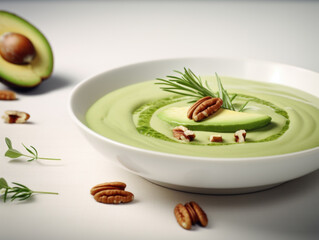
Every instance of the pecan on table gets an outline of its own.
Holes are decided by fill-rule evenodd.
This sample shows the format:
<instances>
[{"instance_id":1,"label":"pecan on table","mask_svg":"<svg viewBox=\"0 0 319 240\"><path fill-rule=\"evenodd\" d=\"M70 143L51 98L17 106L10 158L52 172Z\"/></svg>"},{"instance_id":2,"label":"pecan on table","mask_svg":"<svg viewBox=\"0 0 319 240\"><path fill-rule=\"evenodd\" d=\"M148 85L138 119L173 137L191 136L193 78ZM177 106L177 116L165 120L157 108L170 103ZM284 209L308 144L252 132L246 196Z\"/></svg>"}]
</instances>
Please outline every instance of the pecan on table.
<instances>
[{"instance_id":1,"label":"pecan on table","mask_svg":"<svg viewBox=\"0 0 319 240\"><path fill-rule=\"evenodd\" d=\"M134 199L134 195L130 192L124 190L116 189L112 189L110 190L104 190L100 191L94 195L94 199L99 202L109 204L113 204L126 203L130 202Z\"/></svg>"},{"instance_id":2,"label":"pecan on table","mask_svg":"<svg viewBox=\"0 0 319 240\"><path fill-rule=\"evenodd\" d=\"M195 219L198 219L197 222L192 223L194 224L196 223L199 222L201 226L206 227L208 223L208 219L206 214L202 209L196 202L192 201L188 204L194 209L195 214L196 212L197 218Z\"/></svg>"},{"instance_id":3,"label":"pecan on table","mask_svg":"<svg viewBox=\"0 0 319 240\"><path fill-rule=\"evenodd\" d=\"M206 214L202 209L196 202L192 201L190 202L189 202L184 205L180 203L176 205L175 210L174 208L174 213L177 221L180 226L188 230L192 228L190 227L198 222L201 226L206 227L208 223L208 219Z\"/></svg>"},{"instance_id":4,"label":"pecan on table","mask_svg":"<svg viewBox=\"0 0 319 240\"><path fill-rule=\"evenodd\" d=\"M24 112L8 110L9 111L5 111L5 115L1 117L3 118L5 123L11 123L9 124L16 123L25 123L30 117L30 115L28 113Z\"/></svg>"},{"instance_id":5,"label":"pecan on table","mask_svg":"<svg viewBox=\"0 0 319 240\"><path fill-rule=\"evenodd\" d=\"M93 186L90 191L91 195L93 195L95 200L102 203L111 204L127 203L133 201L134 197L133 193L126 191L125 192L126 184L122 182L106 182Z\"/></svg>"},{"instance_id":6,"label":"pecan on table","mask_svg":"<svg viewBox=\"0 0 319 240\"><path fill-rule=\"evenodd\" d=\"M8 90L0 90L0 100L14 100L18 99L16 97L16 93L12 91Z\"/></svg>"},{"instance_id":7,"label":"pecan on table","mask_svg":"<svg viewBox=\"0 0 319 240\"><path fill-rule=\"evenodd\" d=\"M175 216L177 221L180 226L187 230L191 229L192 223L192 221L189 213L187 209L183 204L180 203L175 207L174 212Z\"/></svg>"},{"instance_id":8,"label":"pecan on table","mask_svg":"<svg viewBox=\"0 0 319 240\"><path fill-rule=\"evenodd\" d=\"M100 191L104 190L108 190L115 189L124 190L126 188L126 184L122 182L106 182L97 185L91 188L90 192L93 196Z\"/></svg>"}]
</instances>

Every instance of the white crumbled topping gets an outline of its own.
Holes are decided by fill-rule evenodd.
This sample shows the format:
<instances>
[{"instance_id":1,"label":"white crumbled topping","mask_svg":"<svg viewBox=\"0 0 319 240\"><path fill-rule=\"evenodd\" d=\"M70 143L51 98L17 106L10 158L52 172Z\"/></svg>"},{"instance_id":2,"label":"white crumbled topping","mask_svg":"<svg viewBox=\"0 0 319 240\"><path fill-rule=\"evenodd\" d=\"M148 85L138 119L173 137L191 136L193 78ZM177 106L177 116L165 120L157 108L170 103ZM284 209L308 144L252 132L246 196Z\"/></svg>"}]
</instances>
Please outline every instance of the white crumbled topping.
<instances>
[{"instance_id":1,"label":"white crumbled topping","mask_svg":"<svg viewBox=\"0 0 319 240\"><path fill-rule=\"evenodd\" d=\"M236 142L245 142L245 138L244 134L246 134L246 131L244 130L240 130L236 131L234 135L238 137L238 141Z\"/></svg>"},{"instance_id":2,"label":"white crumbled topping","mask_svg":"<svg viewBox=\"0 0 319 240\"><path fill-rule=\"evenodd\" d=\"M186 129L188 130L184 131L184 133L186 136L193 135L194 135L194 132L190 130Z\"/></svg>"},{"instance_id":3,"label":"white crumbled topping","mask_svg":"<svg viewBox=\"0 0 319 240\"><path fill-rule=\"evenodd\" d=\"M183 126L179 126L177 127L176 127L172 130L175 131L173 130L178 131L182 131L183 133L179 136L179 140L185 141L188 142L191 140L187 137L190 136L195 135L194 132Z\"/></svg>"},{"instance_id":4,"label":"white crumbled topping","mask_svg":"<svg viewBox=\"0 0 319 240\"><path fill-rule=\"evenodd\" d=\"M181 135L180 138L180 140L188 142L191 141L183 135Z\"/></svg>"},{"instance_id":5,"label":"white crumbled topping","mask_svg":"<svg viewBox=\"0 0 319 240\"><path fill-rule=\"evenodd\" d=\"M178 130L182 130L184 132L188 130L186 127L182 126L178 126L173 129Z\"/></svg>"},{"instance_id":6,"label":"white crumbled topping","mask_svg":"<svg viewBox=\"0 0 319 240\"><path fill-rule=\"evenodd\" d=\"M23 117L19 118L16 120L16 123L24 123L26 121L25 118L21 118Z\"/></svg>"}]
</instances>

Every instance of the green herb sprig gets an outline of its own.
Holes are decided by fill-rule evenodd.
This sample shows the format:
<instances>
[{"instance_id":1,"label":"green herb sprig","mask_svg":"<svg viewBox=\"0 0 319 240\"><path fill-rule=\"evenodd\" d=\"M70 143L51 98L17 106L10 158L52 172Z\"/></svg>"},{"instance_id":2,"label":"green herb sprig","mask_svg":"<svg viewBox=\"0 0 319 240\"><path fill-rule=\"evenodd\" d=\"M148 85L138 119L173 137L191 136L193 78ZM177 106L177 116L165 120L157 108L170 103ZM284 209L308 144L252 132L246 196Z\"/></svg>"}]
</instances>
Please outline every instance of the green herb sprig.
<instances>
[{"instance_id":1,"label":"green herb sprig","mask_svg":"<svg viewBox=\"0 0 319 240\"><path fill-rule=\"evenodd\" d=\"M218 87L218 91L215 93L207 81L203 81L200 77L195 74L189 69L184 68L184 72L176 71L173 71L179 74L179 76L170 76L172 75L167 76L166 75L167 79L157 78L157 82L155 84L161 85L161 89L165 91L173 93L190 97L195 99L195 101L203 97L209 96L214 98L218 97L222 99L223 103L222 108L231 110L236 111L236 110L232 102L236 98L237 94L230 96L223 86L220 77L215 73L217 83ZM247 102L237 111L243 111L244 107L249 103Z\"/></svg>"},{"instance_id":2,"label":"green herb sprig","mask_svg":"<svg viewBox=\"0 0 319 240\"><path fill-rule=\"evenodd\" d=\"M10 139L7 137L6 136L5 141L8 148L8 149L5 154L5 156L10 158L15 159L22 156L30 158L30 159L26 160L29 162L39 159L48 160L60 160L62 159L54 158L47 158L39 157L38 155L38 151L32 146L30 146L30 148L27 147L23 144L22 143L23 146L30 155L24 154L17 150L12 147L12 143Z\"/></svg>"},{"instance_id":3,"label":"green herb sprig","mask_svg":"<svg viewBox=\"0 0 319 240\"><path fill-rule=\"evenodd\" d=\"M25 200L29 198L34 194L51 194L58 195L58 193L54 192L34 191L24 185L20 184L21 183L11 182L16 186L10 187L7 183L7 182L4 178L0 178L0 195L3 195L3 200L5 203L7 199L10 198L11 200L12 201L17 200L21 201Z\"/></svg>"},{"instance_id":4,"label":"green herb sprig","mask_svg":"<svg viewBox=\"0 0 319 240\"><path fill-rule=\"evenodd\" d=\"M235 98L237 96L235 93L231 99L228 93L224 88L221 82L221 80L217 74L216 72L215 74L217 81L219 91L218 92L218 97L222 99L223 100L223 104L222 107L227 109L235 111L235 109L232 103L232 102ZM207 81L206 82L207 84ZM208 87L208 84L207 85Z\"/></svg>"}]
</instances>

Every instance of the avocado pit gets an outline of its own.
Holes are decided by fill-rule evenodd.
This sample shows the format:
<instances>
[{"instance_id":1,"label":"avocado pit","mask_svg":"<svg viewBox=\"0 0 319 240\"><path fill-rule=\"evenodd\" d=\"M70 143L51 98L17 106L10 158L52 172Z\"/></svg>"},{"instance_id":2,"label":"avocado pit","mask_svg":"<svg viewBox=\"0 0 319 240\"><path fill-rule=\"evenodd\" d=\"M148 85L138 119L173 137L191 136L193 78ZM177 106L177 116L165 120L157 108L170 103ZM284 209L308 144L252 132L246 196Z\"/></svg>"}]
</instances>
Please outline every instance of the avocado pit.
<instances>
[{"instance_id":1,"label":"avocado pit","mask_svg":"<svg viewBox=\"0 0 319 240\"><path fill-rule=\"evenodd\" d=\"M21 34L12 32L5 32L0 38L0 55L7 61L11 63L21 65L25 64L29 64L34 58L36 54L35 48L34 47L31 41L25 36Z\"/></svg>"}]
</instances>

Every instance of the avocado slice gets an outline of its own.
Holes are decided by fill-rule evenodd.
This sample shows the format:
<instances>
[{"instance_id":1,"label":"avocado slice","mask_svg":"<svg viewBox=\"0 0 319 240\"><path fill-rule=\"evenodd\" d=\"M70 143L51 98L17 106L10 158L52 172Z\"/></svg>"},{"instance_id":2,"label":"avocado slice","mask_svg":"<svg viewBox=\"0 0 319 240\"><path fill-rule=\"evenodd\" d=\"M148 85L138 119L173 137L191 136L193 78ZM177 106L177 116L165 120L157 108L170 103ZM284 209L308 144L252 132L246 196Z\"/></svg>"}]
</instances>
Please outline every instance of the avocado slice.
<instances>
[{"instance_id":1,"label":"avocado slice","mask_svg":"<svg viewBox=\"0 0 319 240\"><path fill-rule=\"evenodd\" d=\"M159 112L157 115L160 119L168 123L173 126L177 126L181 125L190 129L191 130L205 131L224 132L234 132L241 129L247 130L251 130L259 128L267 125L271 121L271 117L267 115L254 113L249 113L233 111L221 108L215 113L209 117L199 122L196 122L187 118L187 112L190 106L185 106L181 107L173 107L167 108Z\"/></svg>"},{"instance_id":2,"label":"avocado slice","mask_svg":"<svg viewBox=\"0 0 319 240\"><path fill-rule=\"evenodd\" d=\"M53 70L53 55L51 47L44 35L33 25L24 19L12 13L5 11L0 11L0 81L9 86L19 88L31 88L39 85L42 81L50 76ZM6 46L11 44L5 44L8 35L22 36L22 40L28 40L32 43L35 52L33 57L28 56L24 57L29 61L24 62L14 61L14 60L10 62L6 56L9 51L5 51ZM26 48L23 44L21 45L17 45L18 50L22 50Z\"/></svg>"}]
</instances>

